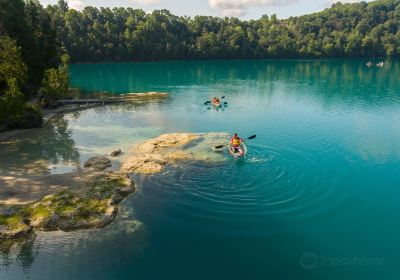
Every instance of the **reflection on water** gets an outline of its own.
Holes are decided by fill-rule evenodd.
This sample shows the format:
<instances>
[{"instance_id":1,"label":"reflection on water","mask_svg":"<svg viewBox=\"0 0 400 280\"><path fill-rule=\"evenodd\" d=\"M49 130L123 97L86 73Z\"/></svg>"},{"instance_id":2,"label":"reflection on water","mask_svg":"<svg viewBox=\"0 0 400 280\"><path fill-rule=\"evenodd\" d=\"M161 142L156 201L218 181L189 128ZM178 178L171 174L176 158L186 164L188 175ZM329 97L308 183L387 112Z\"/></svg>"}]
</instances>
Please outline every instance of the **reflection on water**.
<instances>
[{"instance_id":1,"label":"reflection on water","mask_svg":"<svg viewBox=\"0 0 400 280\"><path fill-rule=\"evenodd\" d=\"M36 129L19 135L4 142L0 142L0 151L2 158L0 162L0 170L5 174L9 173L16 174L24 174L43 175L52 173L51 166L58 166L58 172L66 172L70 170L79 168L79 153L71 136L71 132L68 128L68 121L62 118L53 118L41 129ZM79 118L79 111L73 114L73 118Z\"/></svg>"},{"instance_id":2,"label":"reflection on water","mask_svg":"<svg viewBox=\"0 0 400 280\"><path fill-rule=\"evenodd\" d=\"M271 86L265 82L281 81L293 84L313 85L317 83L322 83L326 97L332 96L329 92L333 89L344 89L350 87L360 87L359 91L351 95L343 91L335 91L341 97L355 98L366 97L377 90L383 90L380 94L393 96L393 91L387 91L398 85L398 78L400 74L400 64L396 60L386 62L384 68L366 68L364 60L312 61L303 60L297 61L287 60L273 61L231 61L177 62L139 63L127 63L105 64L92 64L72 66L72 84L80 87L88 91L104 91L112 93L121 93L134 92L181 87L200 87L218 85L234 82L241 86L245 81L247 86L251 86L250 82L255 83L260 83Z\"/></svg>"},{"instance_id":3,"label":"reflection on water","mask_svg":"<svg viewBox=\"0 0 400 280\"><path fill-rule=\"evenodd\" d=\"M38 253L38 244L34 241L36 241L36 236L37 235L33 234L28 237L15 240L7 240L0 242L0 270L8 270L13 266L17 266L22 268L24 272L28 271L34 261L35 258Z\"/></svg>"}]
</instances>

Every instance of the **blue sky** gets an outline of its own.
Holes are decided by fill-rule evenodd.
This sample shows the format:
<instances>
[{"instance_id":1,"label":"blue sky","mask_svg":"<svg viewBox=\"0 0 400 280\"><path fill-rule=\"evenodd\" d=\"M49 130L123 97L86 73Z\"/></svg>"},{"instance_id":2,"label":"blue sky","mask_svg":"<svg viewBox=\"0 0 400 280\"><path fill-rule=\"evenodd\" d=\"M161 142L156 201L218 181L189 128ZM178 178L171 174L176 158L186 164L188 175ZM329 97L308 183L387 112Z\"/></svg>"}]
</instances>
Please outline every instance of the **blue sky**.
<instances>
[{"instance_id":1,"label":"blue sky","mask_svg":"<svg viewBox=\"0 0 400 280\"><path fill-rule=\"evenodd\" d=\"M270 15L276 13L279 18L286 18L290 16L295 16L307 14L322 10L330 6L336 0L112 0L69 0L70 7L80 9L86 5L101 7L110 7L121 6L126 7L141 8L147 11L151 11L155 9L168 9L173 13L179 15L186 15L190 16L201 15L226 16L236 16L244 19L257 18L264 14ZM55 4L58 0L39 0L44 5L51 4ZM356 0L344 0L340 2L359 2Z\"/></svg>"}]
</instances>

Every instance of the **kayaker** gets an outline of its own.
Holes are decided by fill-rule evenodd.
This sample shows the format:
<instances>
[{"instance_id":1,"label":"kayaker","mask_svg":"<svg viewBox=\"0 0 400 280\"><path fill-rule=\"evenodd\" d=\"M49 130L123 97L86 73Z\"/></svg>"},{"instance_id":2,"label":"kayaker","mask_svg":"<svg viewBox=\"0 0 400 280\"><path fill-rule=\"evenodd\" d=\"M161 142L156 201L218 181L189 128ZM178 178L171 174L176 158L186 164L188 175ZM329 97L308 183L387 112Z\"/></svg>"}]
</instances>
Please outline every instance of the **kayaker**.
<instances>
[{"instance_id":1,"label":"kayaker","mask_svg":"<svg viewBox=\"0 0 400 280\"><path fill-rule=\"evenodd\" d=\"M212 98L212 103L215 104L219 104L220 102L219 98L215 97Z\"/></svg>"},{"instance_id":2,"label":"kayaker","mask_svg":"<svg viewBox=\"0 0 400 280\"><path fill-rule=\"evenodd\" d=\"M240 146L242 142L245 142L239 137L238 136L236 132L231 139L230 142L231 146L233 147L235 152L238 152L240 150Z\"/></svg>"}]
</instances>

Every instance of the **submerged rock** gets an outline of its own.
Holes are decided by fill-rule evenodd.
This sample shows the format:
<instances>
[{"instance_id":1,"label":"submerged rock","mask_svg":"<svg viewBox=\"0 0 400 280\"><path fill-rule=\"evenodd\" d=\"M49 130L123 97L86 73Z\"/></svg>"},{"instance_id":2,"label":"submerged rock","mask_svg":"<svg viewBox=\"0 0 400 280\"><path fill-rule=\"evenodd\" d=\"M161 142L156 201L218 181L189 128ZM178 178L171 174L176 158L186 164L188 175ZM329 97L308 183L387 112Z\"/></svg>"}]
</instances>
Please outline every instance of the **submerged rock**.
<instances>
[{"instance_id":1,"label":"submerged rock","mask_svg":"<svg viewBox=\"0 0 400 280\"><path fill-rule=\"evenodd\" d=\"M107 157L103 156L97 156L91 158L84 163L84 167L87 168L91 168L97 170L104 170L112 166L111 162Z\"/></svg>"},{"instance_id":2,"label":"submerged rock","mask_svg":"<svg viewBox=\"0 0 400 280\"><path fill-rule=\"evenodd\" d=\"M113 151L110 155L113 157L119 156L122 152L120 149L119 150Z\"/></svg>"}]
</instances>

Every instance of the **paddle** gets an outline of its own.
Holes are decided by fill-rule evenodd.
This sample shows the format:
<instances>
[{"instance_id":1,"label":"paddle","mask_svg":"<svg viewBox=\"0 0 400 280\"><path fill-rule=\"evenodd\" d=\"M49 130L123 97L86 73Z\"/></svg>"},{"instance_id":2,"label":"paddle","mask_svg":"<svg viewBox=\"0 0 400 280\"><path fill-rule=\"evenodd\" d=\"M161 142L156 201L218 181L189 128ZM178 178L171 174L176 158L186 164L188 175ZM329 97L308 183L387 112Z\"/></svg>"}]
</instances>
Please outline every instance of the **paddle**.
<instances>
[{"instance_id":1,"label":"paddle","mask_svg":"<svg viewBox=\"0 0 400 280\"><path fill-rule=\"evenodd\" d=\"M221 149L222 148L230 144L224 144L226 145L221 145L213 147L215 150ZM253 135L249 137L245 140L251 140L256 138L256 135Z\"/></svg>"},{"instance_id":2,"label":"paddle","mask_svg":"<svg viewBox=\"0 0 400 280\"><path fill-rule=\"evenodd\" d=\"M204 105L207 105L211 103L211 101L208 101L204 102ZM224 99L225 97L226 96L222 96L221 99Z\"/></svg>"}]
</instances>

